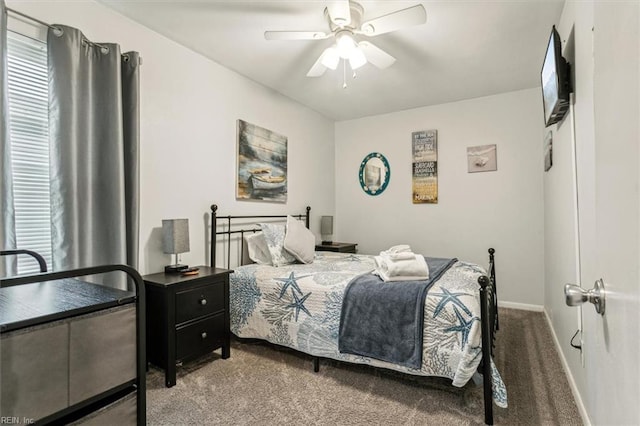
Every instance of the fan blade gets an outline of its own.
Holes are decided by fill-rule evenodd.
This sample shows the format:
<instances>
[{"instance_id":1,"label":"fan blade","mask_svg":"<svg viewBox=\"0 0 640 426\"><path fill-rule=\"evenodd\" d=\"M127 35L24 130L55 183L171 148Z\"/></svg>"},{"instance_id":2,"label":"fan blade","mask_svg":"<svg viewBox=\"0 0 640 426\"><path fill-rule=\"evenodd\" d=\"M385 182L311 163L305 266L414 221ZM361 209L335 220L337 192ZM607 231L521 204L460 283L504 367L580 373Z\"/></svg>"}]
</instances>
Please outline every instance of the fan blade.
<instances>
[{"instance_id":1,"label":"fan blade","mask_svg":"<svg viewBox=\"0 0 640 426\"><path fill-rule=\"evenodd\" d=\"M370 36L374 36L398 30L403 28L426 23L426 11L422 4L418 5L401 10L373 19L362 24L361 29L358 33Z\"/></svg>"},{"instance_id":2,"label":"fan blade","mask_svg":"<svg viewBox=\"0 0 640 426\"><path fill-rule=\"evenodd\" d=\"M395 58L376 46L366 41L361 41L358 45L362 50L368 62L369 62L379 68L382 69L386 68L390 66L395 62Z\"/></svg>"},{"instance_id":3,"label":"fan blade","mask_svg":"<svg viewBox=\"0 0 640 426\"><path fill-rule=\"evenodd\" d=\"M264 36L266 40L315 40L326 39L331 35L323 32L317 31L265 31Z\"/></svg>"},{"instance_id":4,"label":"fan blade","mask_svg":"<svg viewBox=\"0 0 640 426\"><path fill-rule=\"evenodd\" d=\"M330 20L337 26L342 27L349 25L351 22L351 16L350 9L349 0L343 0L339 1L327 1L327 11L329 15Z\"/></svg>"}]
</instances>

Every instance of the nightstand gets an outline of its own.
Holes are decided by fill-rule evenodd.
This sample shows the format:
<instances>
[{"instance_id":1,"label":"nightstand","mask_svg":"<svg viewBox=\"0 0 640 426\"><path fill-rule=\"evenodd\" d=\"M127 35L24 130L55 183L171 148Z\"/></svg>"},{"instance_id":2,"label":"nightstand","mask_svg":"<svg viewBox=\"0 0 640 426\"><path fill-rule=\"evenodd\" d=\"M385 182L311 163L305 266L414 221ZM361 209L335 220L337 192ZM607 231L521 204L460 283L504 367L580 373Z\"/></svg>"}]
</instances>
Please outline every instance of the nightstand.
<instances>
[{"instance_id":1,"label":"nightstand","mask_svg":"<svg viewBox=\"0 0 640 426\"><path fill-rule=\"evenodd\" d=\"M222 347L222 359L230 358L229 289L229 274L234 271L206 266L198 266L200 272L196 275L184 276L177 274L158 273L144 276L147 300L147 361L164 369L166 386L170 387L176 385L176 366Z\"/></svg>"},{"instance_id":2,"label":"nightstand","mask_svg":"<svg viewBox=\"0 0 640 426\"><path fill-rule=\"evenodd\" d=\"M357 243L347 243L333 242L329 244L318 244L315 246L315 250L320 251L326 251L346 253L356 253L356 249Z\"/></svg>"}]
</instances>

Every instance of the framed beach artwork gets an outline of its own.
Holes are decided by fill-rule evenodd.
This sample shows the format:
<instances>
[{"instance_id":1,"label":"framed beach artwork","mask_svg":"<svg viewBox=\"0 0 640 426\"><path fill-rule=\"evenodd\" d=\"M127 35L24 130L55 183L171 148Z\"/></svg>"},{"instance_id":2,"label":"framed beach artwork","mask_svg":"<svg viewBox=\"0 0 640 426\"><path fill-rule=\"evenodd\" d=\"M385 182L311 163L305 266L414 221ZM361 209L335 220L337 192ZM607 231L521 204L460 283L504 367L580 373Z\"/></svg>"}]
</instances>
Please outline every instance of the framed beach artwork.
<instances>
[{"instance_id":1,"label":"framed beach artwork","mask_svg":"<svg viewBox=\"0 0 640 426\"><path fill-rule=\"evenodd\" d=\"M239 119L237 123L237 169L236 200L253 200L284 203L287 199L287 137L276 133L272 131Z\"/></svg>"},{"instance_id":2,"label":"framed beach artwork","mask_svg":"<svg viewBox=\"0 0 640 426\"><path fill-rule=\"evenodd\" d=\"M467 148L468 168L469 173L479 172L496 171L497 169L497 147L494 143L493 145L486 145L469 147Z\"/></svg>"}]
</instances>

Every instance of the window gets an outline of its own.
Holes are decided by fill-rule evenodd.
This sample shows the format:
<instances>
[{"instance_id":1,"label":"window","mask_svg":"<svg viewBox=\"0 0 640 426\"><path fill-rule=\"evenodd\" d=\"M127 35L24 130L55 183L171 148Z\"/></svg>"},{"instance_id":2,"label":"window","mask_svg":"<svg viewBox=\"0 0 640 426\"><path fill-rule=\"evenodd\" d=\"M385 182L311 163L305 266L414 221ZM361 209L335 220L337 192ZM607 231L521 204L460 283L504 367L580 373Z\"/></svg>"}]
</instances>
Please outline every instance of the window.
<instances>
[{"instance_id":1,"label":"window","mask_svg":"<svg viewBox=\"0 0 640 426\"><path fill-rule=\"evenodd\" d=\"M49 149L48 106L48 73L46 43L9 31L7 45L9 124L11 153L17 248L36 251L44 257L50 270L52 262ZM26 274L39 272L39 265L29 256L18 256L18 274Z\"/></svg>"}]
</instances>

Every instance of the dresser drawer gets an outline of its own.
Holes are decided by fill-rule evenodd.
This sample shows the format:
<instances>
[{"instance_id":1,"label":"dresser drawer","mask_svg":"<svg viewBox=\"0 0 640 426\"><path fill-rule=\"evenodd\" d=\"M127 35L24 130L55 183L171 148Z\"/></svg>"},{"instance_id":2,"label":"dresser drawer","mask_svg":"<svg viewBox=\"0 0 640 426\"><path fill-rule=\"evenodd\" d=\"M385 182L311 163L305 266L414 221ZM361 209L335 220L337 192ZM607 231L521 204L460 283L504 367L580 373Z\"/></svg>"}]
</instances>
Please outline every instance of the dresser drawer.
<instances>
[{"instance_id":1,"label":"dresser drawer","mask_svg":"<svg viewBox=\"0 0 640 426\"><path fill-rule=\"evenodd\" d=\"M122 398L70 424L72 426L109 426L113 425L124 426L135 426L137 423L137 396L134 390Z\"/></svg>"},{"instance_id":2,"label":"dresser drawer","mask_svg":"<svg viewBox=\"0 0 640 426\"><path fill-rule=\"evenodd\" d=\"M136 359L137 350L136 339L136 309L134 304L85 316L71 322L69 334L70 347L69 358L69 403L72 405L99 394L119 385L135 379L137 374Z\"/></svg>"},{"instance_id":3,"label":"dresser drawer","mask_svg":"<svg viewBox=\"0 0 640 426\"><path fill-rule=\"evenodd\" d=\"M68 322L60 321L50 325L40 326L3 334L0 343L0 423L4 423L1 419L31 419L38 420L68 407L68 334Z\"/></svg>"},{"instance_id":4,"label":"dresser drawer","mask_svg":"<svg viewBox=\"0 0 640 426\"><path fill-rule=\"evenodd\" d=\"M175 303L176 323L177 324L224 310L225 306L224 289L224 281L220 281L210 285L199 287L176 293Z\"/></svg>"},{"instance_id":5,"label":"dresser drawer","mask_svg":"<svg viewBox=\"0 0 640 426\"><path fill-rule=\"evenodd\" d=\"M211 351L221 346L224 342L225 333L224 312L214 316L206 318L184 327L178 328L176 332L176 359L181 360L188 357L200 355Z\"/></svg>"}]
</instances>

